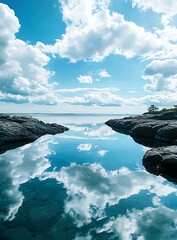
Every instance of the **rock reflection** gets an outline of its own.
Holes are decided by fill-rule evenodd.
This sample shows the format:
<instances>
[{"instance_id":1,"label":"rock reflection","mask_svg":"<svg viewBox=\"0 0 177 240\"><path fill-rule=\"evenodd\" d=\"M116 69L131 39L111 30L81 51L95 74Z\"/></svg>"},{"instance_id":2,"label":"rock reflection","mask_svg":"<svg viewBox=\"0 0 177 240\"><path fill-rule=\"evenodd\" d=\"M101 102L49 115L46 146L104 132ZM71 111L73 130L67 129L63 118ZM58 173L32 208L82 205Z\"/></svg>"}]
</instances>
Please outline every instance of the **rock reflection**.
<instances>
[{"instance_id":1,"label":"rock reflection","mask_svg":"<svg viewBox=\"0 0 177 240\"><path fill-rule=\"evenodd\" d=\"M142 161L145 168L148 172L159 176L159 175L163 177L169 181L174 183L177 184L177 148L176 143L175 141L173 146L171 143L165 142L159 142L156 140L152 138L146 138L133 135L131 135L131 136L135 142L144 146L150 148L143 157ZM114 131L128 135L130 135L130 132L125 130L113 128Z\"/></svg>"},{"instance_id":2,"label":"rock reflection","mask_svg":"<svg viewBox=\"0 0 177 240\"><path fill-rule=\"evenodd\" d=\"M176 184L177 184L177 146L169 146L167 147L155 148L148 151L146 153L143 158L143 164L145 168L148 172L153 174L162 176L168 180Z\"/></svg>"}]
</instances>

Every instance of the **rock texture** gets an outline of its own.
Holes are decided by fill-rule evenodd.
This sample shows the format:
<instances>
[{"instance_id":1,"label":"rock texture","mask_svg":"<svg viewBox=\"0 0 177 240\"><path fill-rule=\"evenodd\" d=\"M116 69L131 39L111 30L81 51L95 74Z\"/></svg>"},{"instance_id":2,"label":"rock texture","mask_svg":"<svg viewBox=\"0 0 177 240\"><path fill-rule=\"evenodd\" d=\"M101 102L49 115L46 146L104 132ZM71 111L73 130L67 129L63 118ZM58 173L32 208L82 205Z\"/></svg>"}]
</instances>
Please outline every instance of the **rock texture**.
<instances>
[{"instance_id":1,"label":"rock texture","mask_svg":"<svg viewBox=\"0 0 177 240\"><path fill-rule=\"evenodd\" d=\"M0 117L0 153L2 153L8 150L25 144L26 143L32 142L43 135L47 134L51 134L54 135L60 133L62 133L70 129L68 129L68 128L54 123L52 124L45 123L36 119L31 117L21 116L12 116L1 114Z\"/></svg>"},{"instance_id":2,"label":"rock texture","mask_svg":"<svg viewBox=\"0 0 177 240\"><path fill-rule=\"evenodd\" d=\"M132 117L128 117L121 119L113 119L106 122L105 124L109 126L114 130L118 132L128 134L135 138L139 137L140 138L150 139L157 143L162 143L162 145L171 144L177 144L177 119L175 114L172 120L172 116L171 114L168 120L166 115L166 117L162 115L154 114L147 114L149 115L144 115Z\"/></svg>"},{"instance_id":3,"label":"rock texture","mask_svg":"<svg viewBox=\"0 0 177 240\"><path fill-rule=\"evenodd\" d=\"M176 113L172 113L163 115L157 114L149 114L138 116L132 117L128 117L121 119L115 119L107 121L105 124L109 126L114 130L120 133L128 134L133 137L135 141L145 146L151 147L153 148L147 151L143 158L143 164L146 170L151 173L156 175L160 175L172 182L177 184L177 117Z\"/></svg>"},{"instance_id":4,"label":"rock texture","mask_svg":"<svg viewBox=\"0 0 177 240\"><path fill-rule=\"evenodd\" d=\"M177 184L177 146L169 146L167 147L162 147L151 149L147 151L143 158L143 164L146 170L151 173L156 175L160 175L172 182Z\"/></svg>"}]
</instances>

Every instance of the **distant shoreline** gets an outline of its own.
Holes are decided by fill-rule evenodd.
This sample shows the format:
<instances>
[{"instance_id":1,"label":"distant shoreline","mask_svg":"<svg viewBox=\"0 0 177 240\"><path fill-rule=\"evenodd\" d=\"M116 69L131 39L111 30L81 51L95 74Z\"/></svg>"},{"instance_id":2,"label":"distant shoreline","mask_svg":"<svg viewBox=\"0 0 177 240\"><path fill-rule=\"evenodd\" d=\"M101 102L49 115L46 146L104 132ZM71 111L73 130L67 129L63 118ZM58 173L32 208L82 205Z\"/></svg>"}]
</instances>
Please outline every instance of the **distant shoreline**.
<instances>
[{"instance_id":1,"label":"distant shoreline","mask_svg":"<svg viewBox=\"0 0 177 240\"><path fill-rule=\"evenodd\" d=\"M44 115L59 116L135 116L138 114L128 114L130 113L124 114L103 114L87 113L89 114L85 113L4 113L2 114L13 115L26 115L24 116L29 115L27 116L32 115Z\"/></svg>"}]
</instances>

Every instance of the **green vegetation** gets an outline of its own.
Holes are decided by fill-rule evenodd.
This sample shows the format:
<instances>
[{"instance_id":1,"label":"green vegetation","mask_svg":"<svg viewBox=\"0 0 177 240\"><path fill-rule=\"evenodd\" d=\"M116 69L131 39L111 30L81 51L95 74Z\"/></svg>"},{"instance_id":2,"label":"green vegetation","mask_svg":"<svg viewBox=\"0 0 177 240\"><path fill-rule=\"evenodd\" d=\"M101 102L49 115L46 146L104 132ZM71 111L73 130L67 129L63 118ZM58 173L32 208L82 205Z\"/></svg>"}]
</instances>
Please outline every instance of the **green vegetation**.
<instances>
[{"instance_id":1,"label":"green vegetation","mask_svg":"<svg viewBox=\"0 0 177 240\"><path fill-rule=\"evenodd\" d=\"M157 109L159 108L154 105L150 105L152 106L148 107L148 112L146 113L160 114L173 113L177 113L177 105L173 105L175 106L172 108L166 109L168 108L164 108L160 110Z\"/></svg>"},{"instance_id":2,"label":"green vegetation","mask_svg":"<svg viewBox=\"0 0 177 240\"><path fill-rule=\"evenodd\" d=\"M159 108L154 105L150 105L152 106L148 107L148 113L153 113L157 112L158 109Z\"/></svg>"}]
</instances>

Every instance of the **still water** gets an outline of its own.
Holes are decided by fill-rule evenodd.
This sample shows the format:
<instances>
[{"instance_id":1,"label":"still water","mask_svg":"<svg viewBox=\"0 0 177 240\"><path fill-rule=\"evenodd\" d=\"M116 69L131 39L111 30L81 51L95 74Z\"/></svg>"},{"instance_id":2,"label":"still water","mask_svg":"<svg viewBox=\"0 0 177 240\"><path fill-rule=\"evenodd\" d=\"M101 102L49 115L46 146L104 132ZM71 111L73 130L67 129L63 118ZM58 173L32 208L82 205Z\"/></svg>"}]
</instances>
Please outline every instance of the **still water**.
<instances>
[{"instance_id":1,"label":"still water","mask_svg":"<svg viewBox=\"0 0 177 240\"><path fill-rule=\"evenodd\" d=\"M8 151L0 156L0 240L7 240L110 240L172 240L177 239L177 189L175 185L160 177L155 176L145 171L142 165L142 158L147 149L136 143L128 136L116 133L103 123L114 116L87 116L35 115L38 119L48 122L54 122L62 124L70 128L70 131L54 136L45 136L30 144Z\"/></svg>"}]
</instances>

